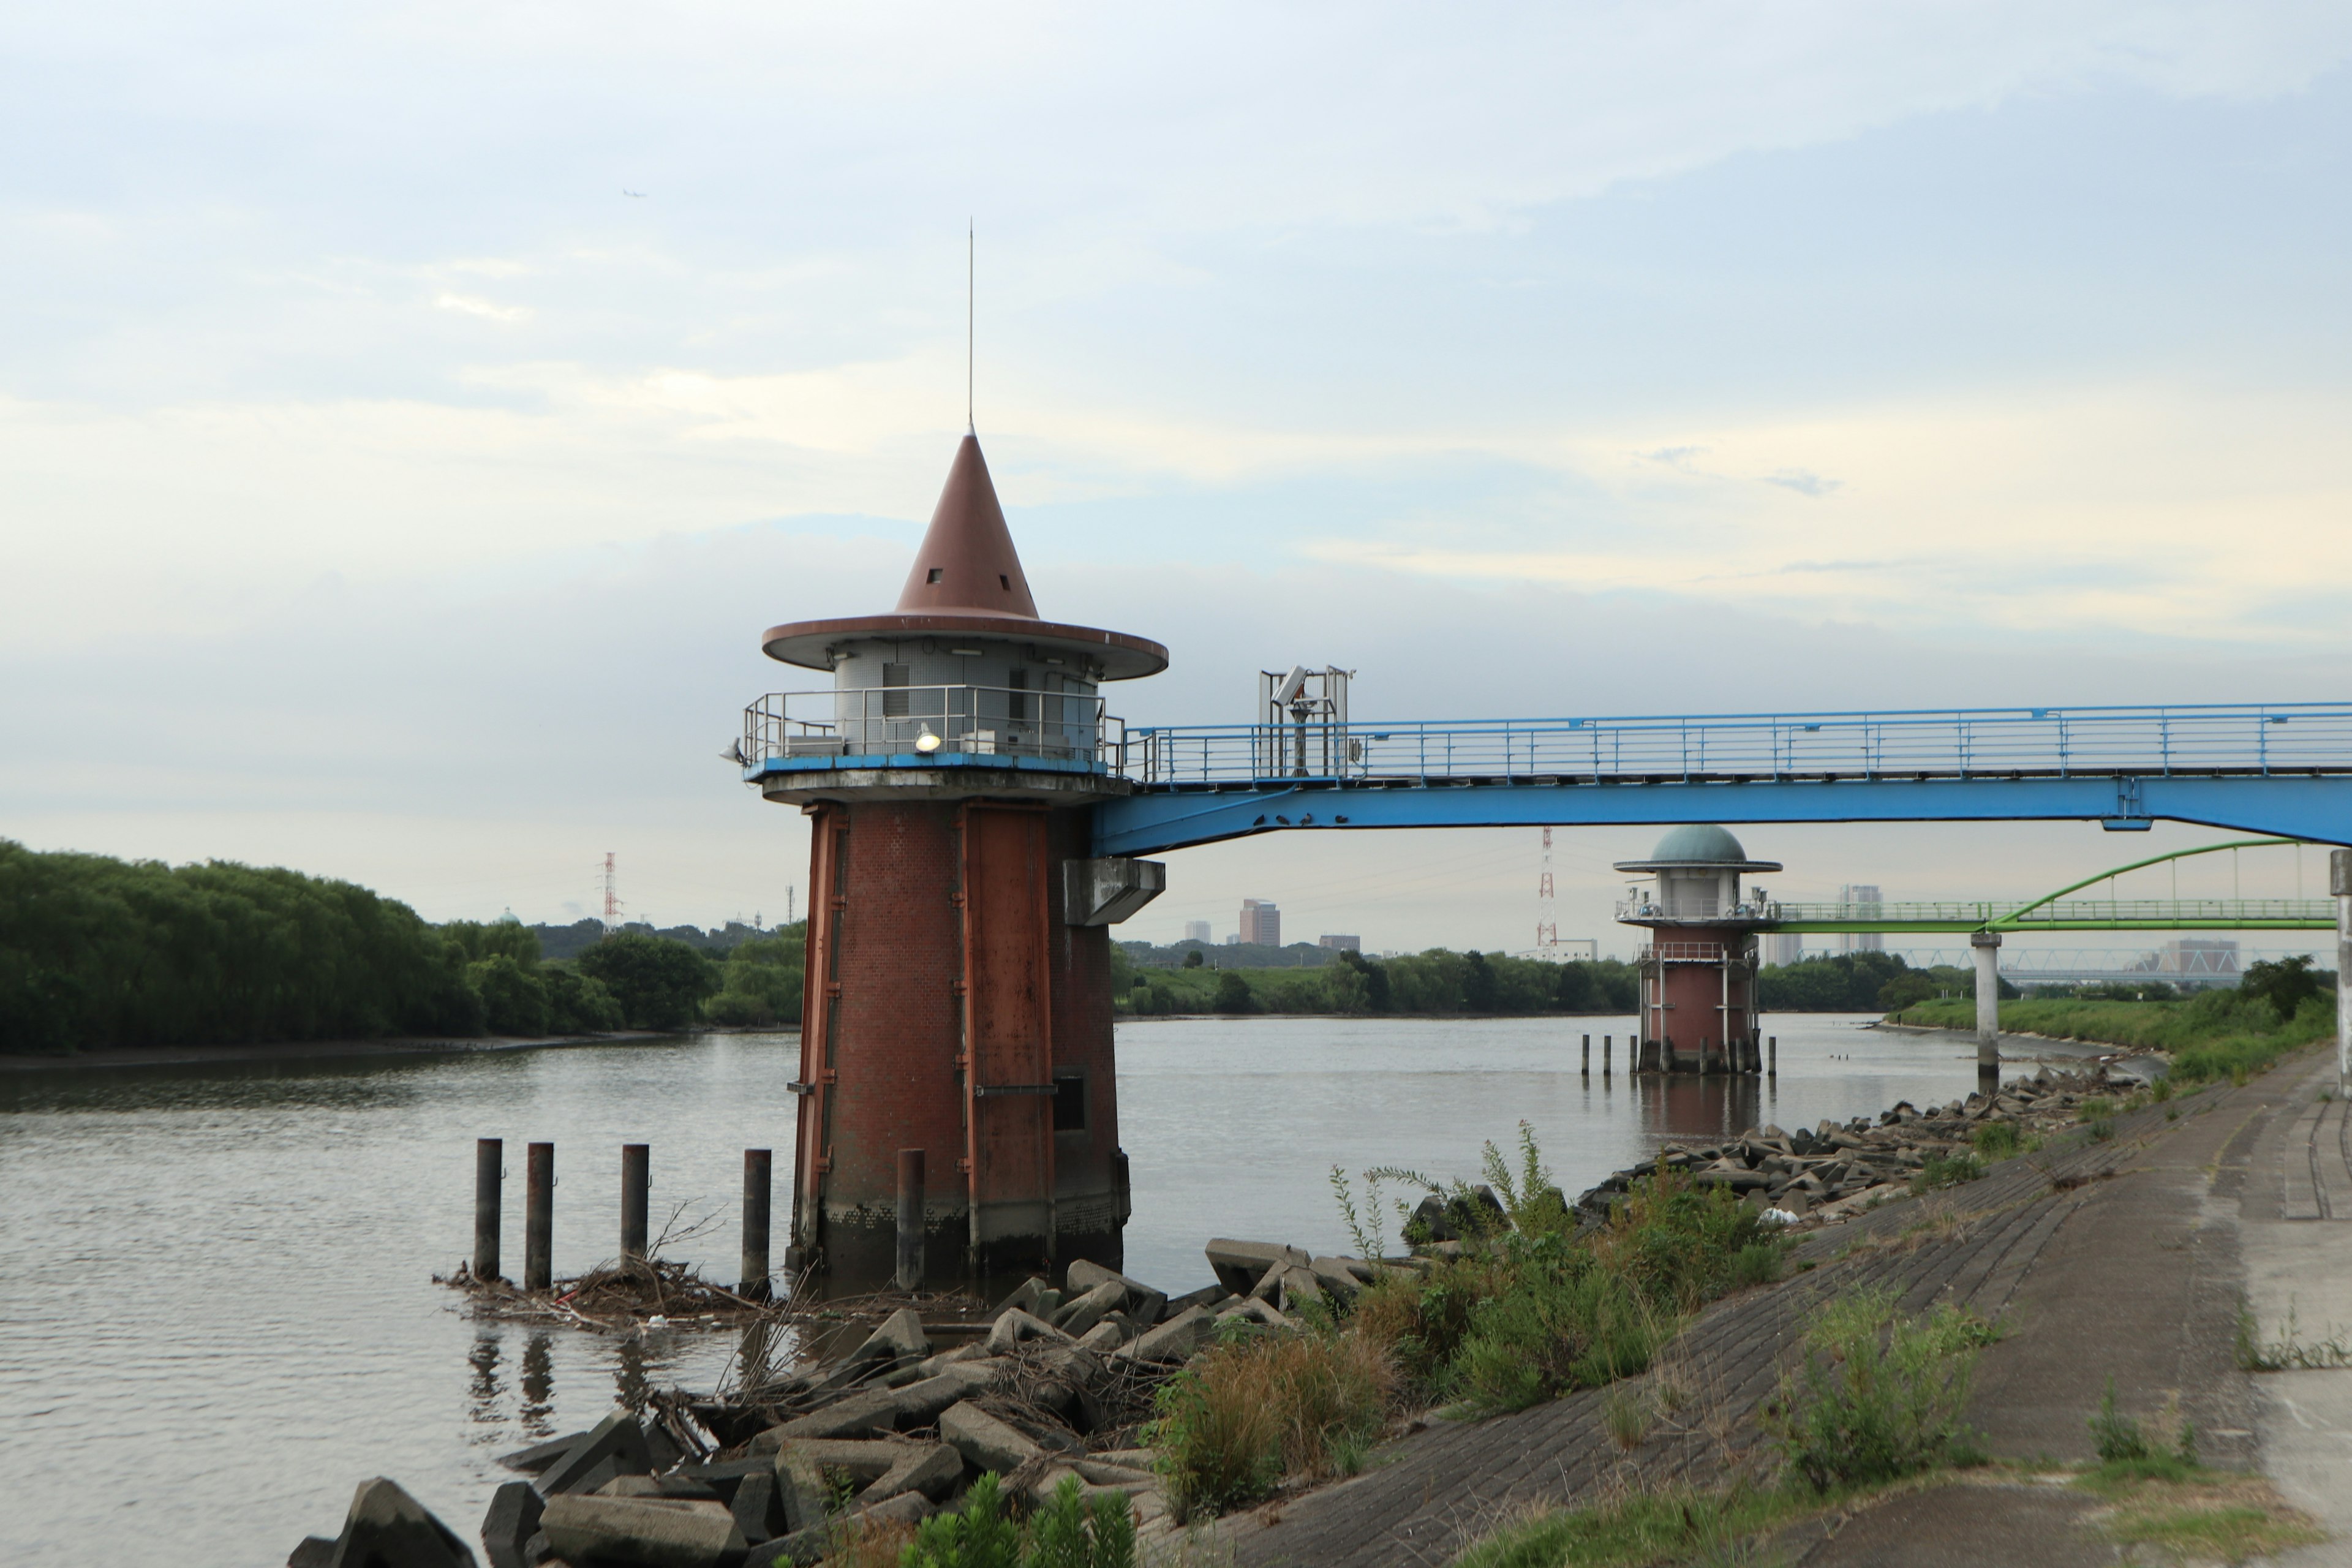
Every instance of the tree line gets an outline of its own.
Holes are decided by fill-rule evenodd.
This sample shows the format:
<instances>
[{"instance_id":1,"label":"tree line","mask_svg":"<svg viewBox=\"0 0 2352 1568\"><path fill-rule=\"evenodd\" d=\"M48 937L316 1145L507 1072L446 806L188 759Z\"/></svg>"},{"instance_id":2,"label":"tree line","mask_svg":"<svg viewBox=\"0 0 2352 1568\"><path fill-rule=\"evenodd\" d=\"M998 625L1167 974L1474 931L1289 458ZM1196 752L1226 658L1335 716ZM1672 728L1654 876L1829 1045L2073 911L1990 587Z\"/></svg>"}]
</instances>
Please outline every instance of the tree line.
<instances>
[{"instance_id":1,"label":"tree line","mask_svg":"<svg viewBox=\"0 0 2352 1568\"><path fill-rule=\"evenodd\" d=\"M243 1044L397 1036L568 1035L628 1028L671 1029L697 1021L792 1025L799 1020L803 927L740 941L719 959L677 940L632 931L611 936L562 963L542 959L538 933L516 921L427 923L406 905L350 882L222 861L176 867L68 852L38 852L0 838L0 1051L56 1054L110 1047Z\"/></svg>"},{"instance_id":2,"label":"tree line","mask_svg":"<svg viewBox=\"0 0 2352 1568\"><path fill-rule=\"evenodd\" d=\"M1443 948L1382 960L1344 951L1322 969L1213 968L1190 960L1175 969L1136 967L1113 949L1118 1011L1136 1016L1182 1014L1492 1015L1632 1014L1640 1003L1637 966L1616 959L1561 963ZM1761 1005L1768 1012L1867 1012L1893 1010L1939 995L1973 995L1973 970L1952 967L1911 968L1899 954L1861 952L1806 958L1792 965L1762 967L1759 975ZM2003 981L2003 996L2018 994Z\"/></svg>"}]
</instances>

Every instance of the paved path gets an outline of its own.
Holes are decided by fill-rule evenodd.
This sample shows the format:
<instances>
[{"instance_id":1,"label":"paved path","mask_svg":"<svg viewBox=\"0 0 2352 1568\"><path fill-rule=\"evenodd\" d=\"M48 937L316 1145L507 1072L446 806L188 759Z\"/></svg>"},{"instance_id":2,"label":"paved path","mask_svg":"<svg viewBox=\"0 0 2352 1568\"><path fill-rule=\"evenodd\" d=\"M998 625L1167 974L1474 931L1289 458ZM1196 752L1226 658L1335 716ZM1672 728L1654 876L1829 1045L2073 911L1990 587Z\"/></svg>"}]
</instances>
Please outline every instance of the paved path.
<instances>
[{"instance_id":1,"label":"paved path","mask_svg":"<svg viewBox=\"0 0 2352 1568\"><path fill-rule=\"evenodd\" d=\"M1601 1427L1606 1391L1588 1391L1528 1411L1475 1423L1440 1423L1383 1449L1375 1469L1307 1497L1220 1522L1212 1554L1244 1565L1443 1563L1476 1535L1529 1508L1587 1498L1614 1482L1709 1479L1756 1441L1755 1415L1815 1300L1862 1283L1888 1282L1914 1311L1948 1300L2003 1321L2010 1333L1981 1358L1971 1418L1997 1455L2090 1459L2087 1421L2112 1373L2126 1410L2148 1415L2174 1398L2198 1427L2208 1463L2254 1468L2285 1416L2257 1415L2257 1394L2232 1354L2244 1262L2240 1210L2244 1194L2283 1190L2279 1149L2308 1096L2308 1058L2238 1089L2221 1085L2183 1100L2117 1119L2116 1139L2004 1162L1977 1184L1891 1206L1808 1238L1796 1256L1811 1269L1709 1309L1645 1381L1671 1378L1690 1391L1683 1429L1654 1434L1629 1457L1612 1446ZM2052 1489L1966 1484L1907 1495L1792 1544L1809 1568L1937 1568L1949 1563L2113 1562L2114 1552L2074 1529L2088 1501ZM2320 1491L2344 1492L2352 1415L2332 1383L2294 1407L2314 1422L2312 1441L2295 1450L2311 1483L2307 1495L2281 1469L2290 1497L2317 1513ZM2325 1226L2346 1242L2308 1244L2281 1268L2308 1271L2329 1244L2327 1268L2347 1268L2352 1227ZM2309 1563L2352 1561L2332 1545Z\"/></svg>"},{"instance_id":2,"label":"paved path","mask_svg":"<svg viewBox=\"0 0 2352 1568\"><path fill-rule=\"evenodd\" d=\"M2256 1136L2239 1202L2247 1302L2260 1340L2282 1341L2292 1315L2301 1342L2310 1346L2332 1339L2352 1349L2352 1159L2347 1152L2346 1101L2336 1097L2333 1053L2301 1076L2299 1105L2292 1104ZM2282 1559L2300 1566L2352 1562L2352 1369L2272 1372L2253 1378L2264 1468L2287 1500L2320 1520L2338 1540Z\"/></svg>"}]
</instances>

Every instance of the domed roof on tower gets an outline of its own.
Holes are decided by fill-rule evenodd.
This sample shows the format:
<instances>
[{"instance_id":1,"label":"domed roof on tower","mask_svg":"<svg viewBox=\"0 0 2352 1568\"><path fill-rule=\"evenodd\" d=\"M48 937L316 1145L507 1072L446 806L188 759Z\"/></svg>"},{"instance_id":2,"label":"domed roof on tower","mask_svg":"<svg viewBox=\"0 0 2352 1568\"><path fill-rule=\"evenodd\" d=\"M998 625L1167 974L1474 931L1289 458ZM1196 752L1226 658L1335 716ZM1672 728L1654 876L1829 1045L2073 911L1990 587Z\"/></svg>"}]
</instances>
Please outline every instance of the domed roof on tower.
<instances>
[{"instance_id":1,"label":"domed roof on tower","mask_svg":"<svg viewBox=\"0 0 2352 1568\"><path fill-rule=\"evenodd\" d=\"M1750 861L1739 841L1725 828L1713 825L1687 824L1673 827L1662 837L1648 859L1615 863L1617 871L1653 872L1664 870L1726 869L1746 872L1781 870L1781 863Z\"/></svg>"},{"instance_id":2,"label":"domed roof on tower","mask_svg":"<svg viewBox=\"0 0 2352 1568\"><path fill-rule=\"evenodd\" d=\"M762 651L780 661L814 669L834 669L836 656L853 642L943 637L1004 643L1078 658L1098 679L1115 680L1157 674L1169 664L1165 647L1138 636L1040 619L975 435L962 437L930 522L893 613L783 624L762 635Z\"/></svg>"}]
</instances>

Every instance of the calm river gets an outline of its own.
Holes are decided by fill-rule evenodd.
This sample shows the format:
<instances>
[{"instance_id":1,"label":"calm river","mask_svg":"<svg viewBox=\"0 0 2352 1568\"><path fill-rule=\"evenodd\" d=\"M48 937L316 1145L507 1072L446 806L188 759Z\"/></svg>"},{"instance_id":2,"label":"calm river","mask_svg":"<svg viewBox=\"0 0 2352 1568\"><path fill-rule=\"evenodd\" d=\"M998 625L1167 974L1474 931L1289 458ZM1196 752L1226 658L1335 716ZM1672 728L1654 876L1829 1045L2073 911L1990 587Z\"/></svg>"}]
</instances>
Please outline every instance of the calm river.
<instances>
[{"instance_id":1,"label":"calm river","mask_svg":"<svg viewBox=\"0 0 2352 1568\"><path fill-rule=\"evenodd\" d=\"M22 1568L136 1557L188 1568L277 1564L304 1532L332 1533L359 1479L390 1474L470 1540L498 1481L493 1455L592 1421L635 1387L709 1384L729 1359L730 1337L678 1331L627 1341L469 1321L431 1277L458 1264L470 1244L473 1140L503 1136L509 1151L507 1253L519 1266L521 1142L557 1142L556 1270L573 1273L615 1251L619 1143L651 1143L656 1229L678 1203L719 1223L673 1252L732 1282L742 1149L773 1147L781 1188L789 1173L796 1043L789 1037L735 1036L520 1053L245 1067L0 1073L0 1562ZM1440 1021L1291 1019L1140 1021L1119 1027L1122 1133L1135 1184L1127 1269L1174 1292L1209 1282L1201 1244L1220 1234L1347 1249L1327 1172L1384 1164L1475 1177L1482 1141L1510 1146L1524 1118L1571 1195L1669 1137L1874 1113L1898 1099L1943 1102L1975 1087L1971 1045L1864 1031L1856 1019L1780 1016L1778 1083L1632 1083L1621 1071L1629 1019ZM1620 1075L1580 1079L1577 1040L1617 1037Z\"/></svg>"}]
</instances>

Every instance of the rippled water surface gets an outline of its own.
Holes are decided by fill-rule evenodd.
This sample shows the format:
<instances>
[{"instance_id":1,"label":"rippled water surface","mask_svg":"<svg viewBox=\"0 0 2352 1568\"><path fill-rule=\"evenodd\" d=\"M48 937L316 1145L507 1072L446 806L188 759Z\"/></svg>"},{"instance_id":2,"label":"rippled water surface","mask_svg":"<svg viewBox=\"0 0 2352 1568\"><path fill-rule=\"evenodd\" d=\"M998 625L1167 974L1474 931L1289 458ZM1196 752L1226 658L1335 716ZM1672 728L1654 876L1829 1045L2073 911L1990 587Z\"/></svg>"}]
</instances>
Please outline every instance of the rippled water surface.
<instances>
[{"instance_id":1,"label":"rippled water surface","mask_svg":"<svg viewBox=\"0 0 2352 1568\"><path fill-rule=\"evenodd\" d=\"M788 1180L796 1046L788 1037L733 1037L536 1052L252 1067L0 1073L0 1563L75 1564L131 1553L183 1568L277 1564L302 1533L332 1533L359 1479L390 1474L469 1538L498 1480L494 1454L590 1422L635 1387L710 1384L729 1359L731 1337L680 1331L628 1341L469 1321L430 1276L454 1268L470 1246L473 1140L508 1140L508 1262L520 1264L521 1143L557 1142L556 1268L572 1273L616 1250L619 1143L651 1143L656 1229L679 1202L719 1224L673 1253L731 1281L743 1148L772 1147ZM1874 1112L1899 1098L1944 1101L1975 1086L1972 1046L1864 1032L1851 1019L1777 1017L1781 1068L1777 1083L1631 1080L1621 1072L1627 1019L1434 1021L1286 1019L1142 1021L1120 1026L1120 1119L1136 1190L1128 1269L1174 1290L1207 1282L1202 1241L1230 1234L1344 1248L1327 1172L1394 1163L1444 1175L1474 1173L1484 1139L1507 1143L1527 1119L1562 1185L1573 1194L1668 1137ZM1601 1035L1617 1038L1619 1074L1597 1073ZM1578 1074L1579 1037L1591 1032L1596 1072Z\"/></svg>"}]
</instances>

